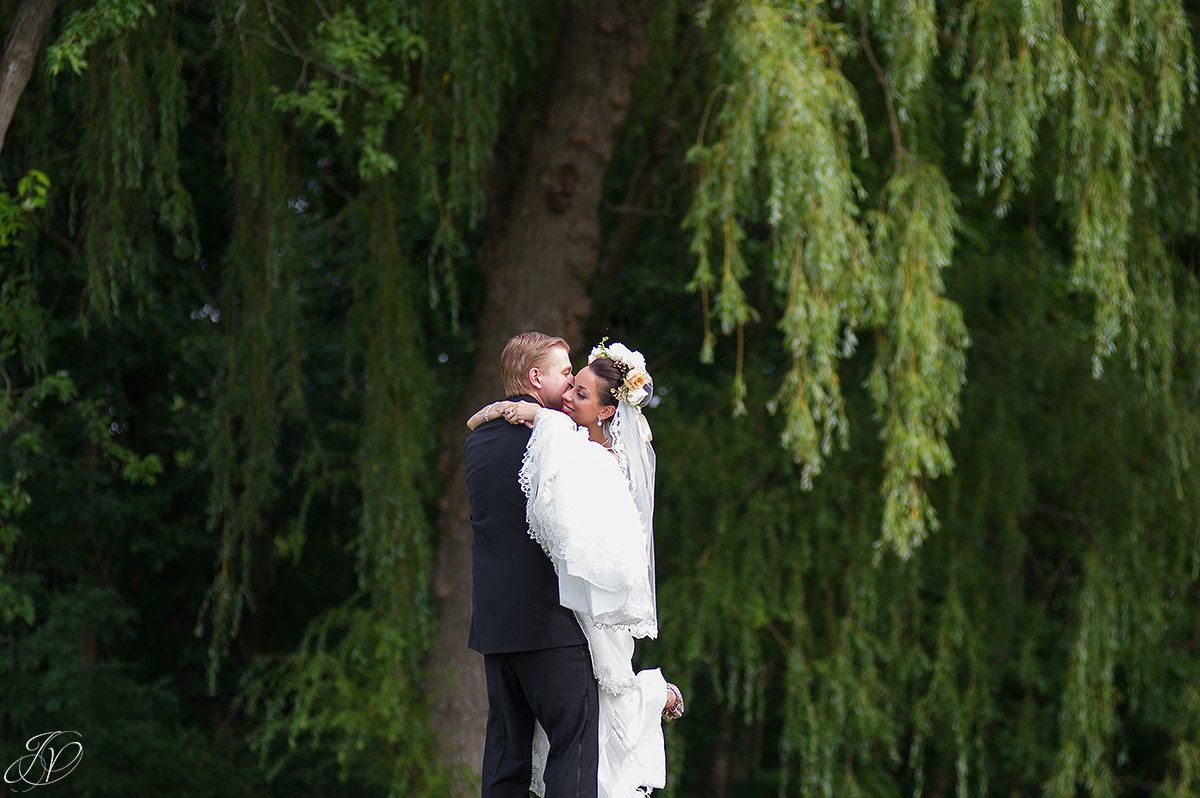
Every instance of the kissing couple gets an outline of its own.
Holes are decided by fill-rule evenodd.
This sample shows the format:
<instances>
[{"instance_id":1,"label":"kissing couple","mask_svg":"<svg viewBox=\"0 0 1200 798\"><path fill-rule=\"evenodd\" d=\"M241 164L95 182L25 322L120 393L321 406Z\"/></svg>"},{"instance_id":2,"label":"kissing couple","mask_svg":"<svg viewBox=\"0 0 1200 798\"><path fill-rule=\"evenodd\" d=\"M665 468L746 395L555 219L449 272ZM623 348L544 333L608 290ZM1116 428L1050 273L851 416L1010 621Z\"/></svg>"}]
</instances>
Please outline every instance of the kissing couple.
<instances>
[{"instance_id":1,"label":"kissing couple","mask_svg":"<svg viewBox=\"0 0 1200 798\"><path fill-rule=\"evenodd\" d=\"M466 479L471 510L473 598L469 647L483 655L488 697L488 718L482 770L482 798L528 798L530 790L548 798L640 798L665 785L665 750L662 723L682 716L683 695L655 669L633 672L634 639L658 636L654 571L653 522L655 459L649 425L643 415L654 388L641 353L604 341L591 351L587 365L574 375L564 339L529 331L511 338L502 351L500 367L507 399L486 405L467 422Z\"/></svg>"}]
</instances>

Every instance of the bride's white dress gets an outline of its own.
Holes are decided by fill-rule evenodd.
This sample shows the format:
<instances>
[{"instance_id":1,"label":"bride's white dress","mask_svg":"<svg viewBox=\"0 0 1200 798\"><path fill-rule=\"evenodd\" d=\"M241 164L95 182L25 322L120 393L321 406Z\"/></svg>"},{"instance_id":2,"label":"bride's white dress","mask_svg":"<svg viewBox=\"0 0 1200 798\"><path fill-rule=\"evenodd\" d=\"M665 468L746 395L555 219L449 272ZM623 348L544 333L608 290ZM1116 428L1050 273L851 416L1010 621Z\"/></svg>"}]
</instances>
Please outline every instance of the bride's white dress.
<instances>
[{"instance_id":1,"label":"bride's white dress","mask_svg":"<svg viewBox=\"0 0 1200 798\"><path fill-rule=\"evenodd\" d=\"M520 475L531 533L554 562L559 581L560 604L574 610L588 641L599 690L599 798L637 798L665 785L665 749L660 715L666 696L666 683L658 669L632 672L634 637L656 637L657 623L650 577L651 542L617 460L561 412L539 409ZM542 778L549 746L541 726L535 731L533 792L544 795Z\"/></svg>"}]
</instances>

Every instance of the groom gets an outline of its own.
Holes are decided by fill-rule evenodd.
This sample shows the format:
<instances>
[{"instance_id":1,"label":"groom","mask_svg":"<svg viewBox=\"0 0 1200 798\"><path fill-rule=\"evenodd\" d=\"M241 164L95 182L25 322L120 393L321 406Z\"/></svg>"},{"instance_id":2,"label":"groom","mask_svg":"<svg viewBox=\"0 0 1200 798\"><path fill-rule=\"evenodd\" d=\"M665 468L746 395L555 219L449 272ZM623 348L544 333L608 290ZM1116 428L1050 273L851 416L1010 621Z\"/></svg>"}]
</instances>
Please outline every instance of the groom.
<instances>
[{"instance_id":1,"label":"groom","mask_svg":"<svg viewBox=\"0 0 1200 798\"><path fill-rule=\"evenodd\" d=\"M468 646L483 655L489 707L482 773L482 798L528 798L531 777L534 724L539 721L551 742L544 776L547 798L596 798L598 762L598 696L586 640L572 612L559 605L558 581L550 560L530 535L518 475L531 430L498 418L480 425L466 440L466 476L473 531L473 612ZM563 339L527 331L510 338L501 355L501 371L508 400L536 402L551 409L560 409L563 395L573 383L568 344Z\"/></svg>"}]
</instances>

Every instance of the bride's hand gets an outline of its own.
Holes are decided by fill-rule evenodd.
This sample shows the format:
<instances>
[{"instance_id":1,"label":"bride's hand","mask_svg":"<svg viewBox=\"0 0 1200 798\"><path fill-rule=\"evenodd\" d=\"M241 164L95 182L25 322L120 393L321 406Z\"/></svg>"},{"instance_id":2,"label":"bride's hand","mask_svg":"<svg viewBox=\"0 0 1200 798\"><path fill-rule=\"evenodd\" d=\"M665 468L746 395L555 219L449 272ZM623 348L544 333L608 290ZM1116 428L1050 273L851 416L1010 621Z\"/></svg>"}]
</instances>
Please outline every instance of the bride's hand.
<instances>
[{"instance_id":1,"label":"bride's hand","mask_svg":"<svg viewBox=\"0 0 1200 798\"><path fill-rule=\"evenodd\" d=\"M498 414L511 424L523 424L532 429L538 405L530 402L521 402L503 401L495 403L493 407Z\"/></svg>"},{"instance_id":2,"label":"bride's hand","mask_svg":"<svg viewBox=\"0 0 1200 798\"><path fill-rule=\"evenodd\" d=\"M671 722L677 720L682 717L685 711L684 703L682 694L678 687L670 683L667 683L667 696L662 713L662 718L664 722Z\"/></svg>"},{"instance_id":3,"label":"bride's hand","mask_svg":"<svg viewBox=\"0 0 1200 798\"><path fill-rule=\"evenodd\" d=\"M468 429L473 430L482 424L495 419L502 418L513 424L523 424L530 428L533 427L538 405L531 402L514 402L505 400L486 405L474 414L467 422Z\"/></svg>"}]
</instances>

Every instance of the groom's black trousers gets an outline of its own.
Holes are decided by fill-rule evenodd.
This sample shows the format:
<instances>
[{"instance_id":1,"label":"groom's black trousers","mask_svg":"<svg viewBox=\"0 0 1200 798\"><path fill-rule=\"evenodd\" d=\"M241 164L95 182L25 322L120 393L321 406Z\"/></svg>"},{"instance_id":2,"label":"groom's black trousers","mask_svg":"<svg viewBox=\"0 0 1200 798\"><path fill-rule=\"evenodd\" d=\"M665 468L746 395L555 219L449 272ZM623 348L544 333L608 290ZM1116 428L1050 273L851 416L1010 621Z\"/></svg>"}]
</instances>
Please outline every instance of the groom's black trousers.
<instances>
[{"instance_id":1,"label":"groom's black trousers","mask_svg":"<svg viewBox=\"0 0 1200 798\"><path fill-rule=\"evenodd\" d=\"M546 798L597 798L598 751L598 704L597 685L587 647L578 645L532 651L484 655L489 708L482 774L482 798L528 798L532 765L532 744L535 720L540 722L550 741L550 752L545 772Z\"/></svg>"}]
</instances>

